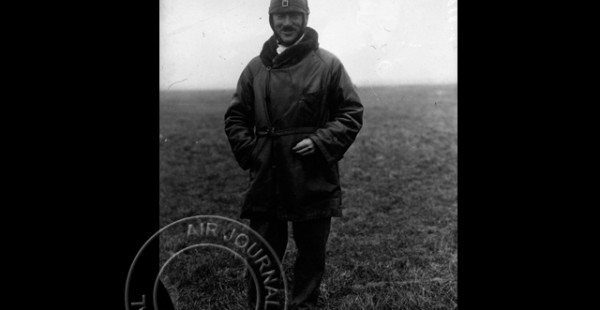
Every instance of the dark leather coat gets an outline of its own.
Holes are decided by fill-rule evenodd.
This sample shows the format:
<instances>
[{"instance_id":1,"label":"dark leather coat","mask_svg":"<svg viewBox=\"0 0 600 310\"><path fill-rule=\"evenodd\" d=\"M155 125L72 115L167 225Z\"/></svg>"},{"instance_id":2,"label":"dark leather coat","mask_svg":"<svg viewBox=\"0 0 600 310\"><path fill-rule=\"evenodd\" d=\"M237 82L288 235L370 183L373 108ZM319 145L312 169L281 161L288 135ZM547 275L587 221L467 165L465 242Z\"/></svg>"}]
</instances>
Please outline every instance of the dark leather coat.
<instances>
[{"instance_id":1,"label":"dark leather coat","mask_svg":"<svg viewBox=\"0 0 600 310\"><path fill-rule=\"evenodd\" d=\"M276 218L297 221L333 216L341 216L341 192L338 168L338 163L355 139L362 126L363 107L356 90L342 64L334 55L318 47L318 34L308 26L302 41L278 55L275 50L277 46L275 38L271 37L264 45L261 54L250 62L240 76L236 91L225 115L225 131L238 164L244 169L250 169L250 184L246 191L241 214L241 218ZM298 142L308 137L315 143L319 151L303 157L291 150Z\"/></svg>"}]
</instances>

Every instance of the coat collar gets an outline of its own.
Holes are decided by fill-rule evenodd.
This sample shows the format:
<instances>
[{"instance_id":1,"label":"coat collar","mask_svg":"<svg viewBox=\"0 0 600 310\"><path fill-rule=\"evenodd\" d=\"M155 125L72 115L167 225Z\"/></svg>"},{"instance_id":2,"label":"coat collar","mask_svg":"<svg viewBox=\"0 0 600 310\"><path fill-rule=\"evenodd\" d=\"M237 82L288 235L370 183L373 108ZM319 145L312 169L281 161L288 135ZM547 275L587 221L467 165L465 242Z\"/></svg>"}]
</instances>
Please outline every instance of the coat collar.
<instances>
[{"instance_id":1,"label":"coat collar","mask_svg":"<svg viewBox=\"0 0 600 310\"><path fill-rule=\"evenodd\" d=\"M319 45L318 40L318 33L313 29L307 26L304 35L300 42L288 48L280 54L277 54L276 50L278 46L275 35L271 36L264 44L260 56L262 61L265 66L277 67L290 66L299 62L311 51L318 49Z\"/></svg>"}]
</instances>

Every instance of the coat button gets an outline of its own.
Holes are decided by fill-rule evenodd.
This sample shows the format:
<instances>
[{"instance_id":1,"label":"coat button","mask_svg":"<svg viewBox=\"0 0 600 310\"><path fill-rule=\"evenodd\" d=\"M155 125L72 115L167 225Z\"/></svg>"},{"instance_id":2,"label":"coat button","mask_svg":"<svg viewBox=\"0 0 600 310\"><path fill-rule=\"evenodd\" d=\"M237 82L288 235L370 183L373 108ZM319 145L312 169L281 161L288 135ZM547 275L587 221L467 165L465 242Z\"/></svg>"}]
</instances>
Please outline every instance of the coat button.
<instances>
[{"instance_id":1,"label":"coat button","mask_svg":"<svg viewBox=\"0 0 600 310\"><path fill-rule=\"evenodd\" d=\"M271 69L270 65L269 67L268 65L266 68L267 71L270 71Z\"/></svg>"}]
</instances>

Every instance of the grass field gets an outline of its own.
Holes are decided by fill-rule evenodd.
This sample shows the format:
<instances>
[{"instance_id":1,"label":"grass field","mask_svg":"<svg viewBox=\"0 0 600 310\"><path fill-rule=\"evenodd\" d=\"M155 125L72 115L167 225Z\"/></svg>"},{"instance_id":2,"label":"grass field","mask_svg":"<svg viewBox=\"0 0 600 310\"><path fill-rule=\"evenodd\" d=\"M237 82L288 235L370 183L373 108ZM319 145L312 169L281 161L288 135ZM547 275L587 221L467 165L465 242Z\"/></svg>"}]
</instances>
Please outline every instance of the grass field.
<instances>
[{"instance_id":1,"label":"grass field","mask_svg":"<svg viewBox=\"0 0 600 310\"><path fill-rule=\"evenodd\" d=\"M334 218L328 246L328 258L320 302L322 309L455 309L457 305L457 85L452 85L427 86L363 87L358 90L365 108L363 129L340 163L344 218ZM233 91L173 91L160 93L160 227L181 218L202 214L213 214L238 219L241 194L248 180L247 172L242 171L234 160L223 129L223 116ZM208 268L198 256L219 255L204 252L184 254L169 266L164 279L179 309L200 309L211 303L215 309L242 309L245 293L241 275L242 263L225 263ZM296 253L291 240L283 264L289 272ZM161 258L163 262L169 256L168 236L162 239ZM220 278L219 283L201 281L211 276Z\"/></svg>"}]
</instances>

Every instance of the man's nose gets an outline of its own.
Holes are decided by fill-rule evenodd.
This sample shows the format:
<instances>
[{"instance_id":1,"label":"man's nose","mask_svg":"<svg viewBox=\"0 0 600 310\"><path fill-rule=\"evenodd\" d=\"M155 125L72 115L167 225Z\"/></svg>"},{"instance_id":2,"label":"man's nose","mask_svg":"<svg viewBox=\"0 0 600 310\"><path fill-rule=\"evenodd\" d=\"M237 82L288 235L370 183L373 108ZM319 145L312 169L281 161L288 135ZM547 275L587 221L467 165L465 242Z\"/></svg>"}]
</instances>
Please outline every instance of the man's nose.
<instances>
[{"instance_id":1,"label":"man's nose","mask_svg":"<svg viewBox=\"0 0 600 310\"><path fill-rule=\"evenodd\" d=\"M286 25L290 25L292 24L292 20L290 15L286 15L284 16L284 20L283 24Z\"/></svg>"}]
</instances>

